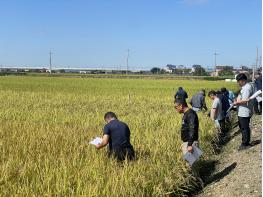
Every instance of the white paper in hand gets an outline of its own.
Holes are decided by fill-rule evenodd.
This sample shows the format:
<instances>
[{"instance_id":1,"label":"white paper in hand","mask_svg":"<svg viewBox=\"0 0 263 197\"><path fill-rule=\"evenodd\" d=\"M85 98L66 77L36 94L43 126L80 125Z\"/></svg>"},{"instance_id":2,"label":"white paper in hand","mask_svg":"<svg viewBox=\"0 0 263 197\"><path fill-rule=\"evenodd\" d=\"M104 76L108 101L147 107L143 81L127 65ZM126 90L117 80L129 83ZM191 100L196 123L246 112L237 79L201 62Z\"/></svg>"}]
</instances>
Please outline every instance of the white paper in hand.
<instances>
[{"instance_id":1,"label":"white paper in hand","mask_svg":"<svg viewBox=\"0 0 263 197\"><path fill-rule=\"evenodd\" d=\"M97 137L91 141L90 140L90 144L94 145L98 145L98 144L102 143L102 138L98 137Z\"/></svg>"},{"instance_id":2,"label":"white paper in hand","mask_svg":"<svg viewBox=\"0 0 263 197\"><path fill-rule=\"evenodd\" d=\"M262 97L258 96L256 98L257 102L261 102L262 101Z\"/></svg>"},{"instance_id":3,"label":"white paper in hand","mask_svg":"<svg viewBox=\"0 0 263 197\"><path fill-rule=\"evenodd\" d=\"M263 93L261 92L263 91L259 90L253 94L250 98L250 100L251 100L257 97L261 94Z\"/></svg>"},{"instance_id":4,"label":"white paper in hand","mask_svg":"<svg viewBox=\"0 0 263 197\"><path fill-rule=\"evenodd\" d=\"M184 156L183 158L187 161L188 161L189 165L192 166L195 161L197 161L202 154L202 151L197 147L193 145L193 153L187 152Z\"/></svg>"}]
</instances>

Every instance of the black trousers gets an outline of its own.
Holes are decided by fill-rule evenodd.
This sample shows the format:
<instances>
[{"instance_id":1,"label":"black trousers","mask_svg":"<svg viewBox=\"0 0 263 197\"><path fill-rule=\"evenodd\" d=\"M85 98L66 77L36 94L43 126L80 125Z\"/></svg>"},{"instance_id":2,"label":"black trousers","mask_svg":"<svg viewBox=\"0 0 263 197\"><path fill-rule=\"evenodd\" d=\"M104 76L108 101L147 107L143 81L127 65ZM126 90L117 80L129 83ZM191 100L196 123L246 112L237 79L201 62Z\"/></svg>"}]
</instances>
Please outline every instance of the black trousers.
<instances>
[{"instance_id":1,"label":"black trousers","mask_svg":"<svg viewBox=\"0 0 263 197\"><path fill-rule=\"evenodd\" d=\"M109 152L109 157L113 157L114 158L118 161L123 161L127 158L129 160L134 160L135 158L135 154L134 150L132 146L128 147L122 148L116 148L113 150Z\"/></svg>"},{"instance_id":2,"label":"black trousers","mask_svg":"<svg viewBox=\"0 0 263 197\"><path fill-rule=\"evenodd\" d=\"M251 133L249 125L250 123L250 118L252 117L238 117L239 127L242 133L242 145L249 145L250 141L250 137Z\"/></svg>"},{"instance_id":3,"label":"black trousers","mask_svg":"<svg viewBox=\"0 0 263 197\"><path fill-rule=\"evenodd\" d=\"M226 133L225 120L225 118L221 120L219 120L220 129L222 133Z\"/></svg>"}]
</instances>

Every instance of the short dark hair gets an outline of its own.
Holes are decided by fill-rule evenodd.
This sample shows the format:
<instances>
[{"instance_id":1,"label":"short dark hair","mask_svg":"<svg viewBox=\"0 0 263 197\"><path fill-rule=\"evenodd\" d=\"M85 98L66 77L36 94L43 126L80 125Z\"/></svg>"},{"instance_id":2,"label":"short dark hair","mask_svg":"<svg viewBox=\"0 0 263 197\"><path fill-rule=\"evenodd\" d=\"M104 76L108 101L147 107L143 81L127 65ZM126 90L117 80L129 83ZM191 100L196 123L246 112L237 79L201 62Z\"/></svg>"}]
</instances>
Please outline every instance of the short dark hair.
<instances>
[{"instance_id":1,"label":"short dark hair","mask_svg":"<svg viewBox=\"0 0 263 197\"><path fill-rule=\"evenodd\" d=\"M227 92L227 90L224 86L223 88L222 86L221 91L223 93Z\"/></svg>"},{"instance_id":2,"label":"short dark hair","mask_svg":"<svg viewBox=\"0 0 263 197\"><path fill-rule=\"evenodd\" d=\"M210 90L212 91L209 91L208 96L210 97L212 95L217 95L217 94L214 90Z\"/></svg>"},{"instance_id":3,"label":"short dark hair","mask_svg":"<svg viewBox=\"0 0 263 197\"><path fill-rule=\"evenodd\" d=\"M179 87L178 90L183 90L183 88L181 87Z\"/></svg>"},{"instance_id":4,"label":"short dark hair","mask_svg":"<svg viewBox=\"0 0 263 197\"><path fill-rule=\"evenodd\" d=\"M104 118L105 120L110 118L114 118L117 119L117 117L115 113L113 112L107 112L106 114L105 112Z\"/></svg>"},{"instance_id":5,"label":"short dark hair","mask_svg":"<svg viewBox=\"0 0 263 197\"><path fill-rule=\"evenodd\" d=\"M236 77L237 82L238 81L243 80L247 80L247 76L243 73L239 73Z\"/></svg>"},{"instance_id":6,"label":"short dark hair","mask_svg":"<svg viewBox=\"0 0 263 197\"><path fill-rule=\"evenodd\" d=\"M215 91L217 95L222 94L222 91L218 90L219 91Z\"/></svg>"},{"instance_id":7,"label":"short dark hair","mask_svg":"<svg viewBox=\"0 0 263 197\"><path fill-rule=\"evenodd\" d=\"M180 97L176 98L175 97L174 103L181 104L184 106L187 106L186 100L184 98Z\"/></svg>"}]
</instances>

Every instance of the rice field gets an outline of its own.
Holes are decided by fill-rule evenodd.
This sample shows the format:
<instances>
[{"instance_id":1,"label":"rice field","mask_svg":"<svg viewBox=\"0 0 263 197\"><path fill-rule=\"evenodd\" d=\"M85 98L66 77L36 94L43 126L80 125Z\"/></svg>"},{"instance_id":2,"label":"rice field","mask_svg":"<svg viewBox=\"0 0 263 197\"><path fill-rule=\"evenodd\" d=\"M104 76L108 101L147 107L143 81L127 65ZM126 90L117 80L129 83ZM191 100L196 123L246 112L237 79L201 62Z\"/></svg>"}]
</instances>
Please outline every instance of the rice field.
<instances>
[{"instance_id":1,"label":"rice field","mask_svg":"<svg viewBox=\"0 0 263 197\"><path fill-rule=\"evenodd\" d=\"M115 79L39 77L3 77L0 80L0 196L153 196L162 196L169 195L182 196L185 191L193 187L194 179L189 173L189 169L182 158L180 133L181 115L176 113L173 107L173 97L179 85L184 87L190 97L202 88L207 90L220 88L224 86L230 89L237 89L236 83L214 82L191 80ZM131 130L131 142L135 149L137 157L136 161L120 165L106 157L106 149L98 150L88 142L94 137L100 136L104 125L103 114L108 111L116 112L119 119L127 123ZM205 152L202 159L209 159L213 153L211 142L216 137L216 130L211 120L204 114L200 112L199 117L200 127L199 132L201 149ZM210 107L211 101L207 96L207 106Z\"/></svg>"}]
</instances>

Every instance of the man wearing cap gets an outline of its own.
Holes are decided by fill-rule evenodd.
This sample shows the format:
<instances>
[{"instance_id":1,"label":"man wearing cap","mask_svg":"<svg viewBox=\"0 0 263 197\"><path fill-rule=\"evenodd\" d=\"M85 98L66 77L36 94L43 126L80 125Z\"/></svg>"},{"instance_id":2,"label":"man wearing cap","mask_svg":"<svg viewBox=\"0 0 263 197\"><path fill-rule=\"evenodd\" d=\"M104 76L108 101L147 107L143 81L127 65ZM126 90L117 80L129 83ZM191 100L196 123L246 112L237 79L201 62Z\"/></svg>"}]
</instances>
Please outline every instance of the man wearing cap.
<instances>
[{"instance_id":1,"label":"man wearing cap","mask_svg":"<svg viewBox=\"0 0 263 197\"><path fill-rule=\"evenodd\" d=\"M192 153L193 151L193 145L198 146L198 134L199 124L198 117L195 111L187 106L185 99L181 98L176 98L174 102L174 107L177 112L183 114L181 130L181 138L183 142L182 147L183 154L185 154L188 152Z\"/></svg>"},{"instance_id":2,"label":"man wearing cap","mask_svg":"<svg viewBox=\"0 0 263 197\"><path fill-rule=\"evenodd\" d=\"M253 89L252 85L247 82L247 76L243 73L239 73L236 77L237 82L241 88L240 94L238 95L237 99L233 104L238 106L238 120L240 129L242 132L242 143L240 147L239 146L239 150L247 149L247 148L251 147L250 142L250 136L251 134L249 125L251 117L253 113L253 101L249 99L252 95L253 93Z\"/></svg>"},{"instance_id":3,"label":"man wearing cap","mask_svg":"<svg viewBox=\"0 0 263 197\"><path fill-rule=\"evenodd\" d=\"M206 112L207 110L205 99L205 90L203 89L198 93L196 94L191 98L190 103L191 105L193 110L197 112L200 111L202 111L203 108Z\"/></svg>"}]
</instances>

